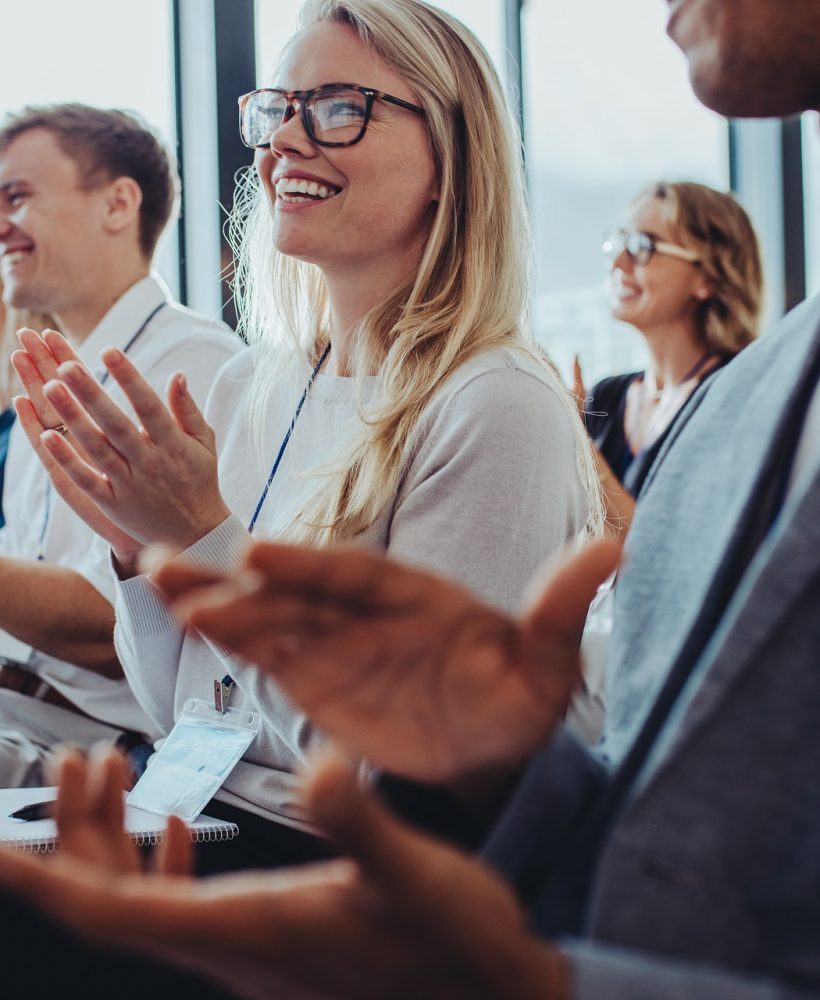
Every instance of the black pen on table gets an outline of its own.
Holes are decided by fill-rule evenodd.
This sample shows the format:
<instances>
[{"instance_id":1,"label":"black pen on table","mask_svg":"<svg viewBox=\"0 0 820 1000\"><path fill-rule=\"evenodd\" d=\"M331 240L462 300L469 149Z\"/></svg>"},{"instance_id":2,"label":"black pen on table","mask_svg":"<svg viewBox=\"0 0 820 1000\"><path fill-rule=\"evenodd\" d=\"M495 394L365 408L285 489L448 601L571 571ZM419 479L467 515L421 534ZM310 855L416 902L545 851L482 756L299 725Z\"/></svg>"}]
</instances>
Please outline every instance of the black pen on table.
<instances>
[{"instance_id":1,"label":"black pen on table","mask_svg":"<svg viewBox=\"0 0 820 1000\"><path fill-rule=\"evenodd\" d=\"M55 809L56 799L29 804L11 813L10 818L28 821L35 821L53 817Z\"/></svg>"}]
</instances>

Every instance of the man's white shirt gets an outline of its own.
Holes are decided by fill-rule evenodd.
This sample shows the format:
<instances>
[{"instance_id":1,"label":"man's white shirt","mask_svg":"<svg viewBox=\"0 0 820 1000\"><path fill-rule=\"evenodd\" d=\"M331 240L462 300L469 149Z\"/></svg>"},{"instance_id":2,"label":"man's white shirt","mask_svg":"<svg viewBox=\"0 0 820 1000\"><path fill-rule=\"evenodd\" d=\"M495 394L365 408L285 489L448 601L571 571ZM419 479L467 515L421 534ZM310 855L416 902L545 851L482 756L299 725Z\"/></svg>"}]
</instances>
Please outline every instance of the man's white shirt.
<instances>
[{"instance_id":1,"label":"man's white shirt","mask_svg":"<svg viewBox=\"0 0 820 1000\"><path fill-rule=\"evenodd\" d=\"M152 276L135 283L111 308L77 351L81 359L98 378L105 370L99 355L110 346L124 350L148 317L154 315L126 353L163 400L171 374L184 371L192 395L201 407L219 368L243 347L240 338L220 320L210 320L172 302L166 289ZM86 526L50 487L47 476L18 424L12 429L5 475L4 507L7 523L0 531L0 556L36 559L40 553L46 563L76 570L113 605L115 594L108 545ZM85 669L34 650L29 660L30 667L82 711L114 727L155 735L153 725L139 706L125 680L112 681ZM133 411L113 379L108 379L105 386L114 400L133 416ZM41 600L48 603L49 595L44 592Z\"/></svg>"}]
</instances>

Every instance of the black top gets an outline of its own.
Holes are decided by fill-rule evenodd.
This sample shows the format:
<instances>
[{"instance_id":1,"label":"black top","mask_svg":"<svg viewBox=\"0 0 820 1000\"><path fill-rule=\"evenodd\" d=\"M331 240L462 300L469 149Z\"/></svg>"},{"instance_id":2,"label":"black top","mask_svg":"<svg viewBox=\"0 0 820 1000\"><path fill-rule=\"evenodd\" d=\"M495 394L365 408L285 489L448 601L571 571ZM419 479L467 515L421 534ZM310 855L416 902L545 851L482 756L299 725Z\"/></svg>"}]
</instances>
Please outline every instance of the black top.
<instances>
[{"instance_id":1,"label":"black top","mask_svg":"<svg viewBox=\"0 0 820 1000\"><path fill-rule=\"evenodd\" d=\"M588 433L619 481L633 497L637 497L649 471L662 446L685 405L674 416L666 428L651 445L633 454L626 439L624 423L627 393L629 387L635 380L643 377L645 372L633 372L603 379L592 388L590 401L586 405L585 422ZM697 388L727 363L728 358L707 371L700 377Z\"/></svg>"}]
</instances>

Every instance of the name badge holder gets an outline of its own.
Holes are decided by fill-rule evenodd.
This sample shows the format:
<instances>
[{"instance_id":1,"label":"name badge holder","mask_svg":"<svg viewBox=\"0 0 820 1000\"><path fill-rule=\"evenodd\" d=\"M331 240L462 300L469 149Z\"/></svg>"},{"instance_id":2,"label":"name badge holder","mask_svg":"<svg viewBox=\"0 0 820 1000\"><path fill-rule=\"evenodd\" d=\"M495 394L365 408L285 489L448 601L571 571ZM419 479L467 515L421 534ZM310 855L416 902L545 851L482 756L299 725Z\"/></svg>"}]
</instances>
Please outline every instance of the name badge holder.
<instances>
[{"instance_id":1,"label":"name badge holder","mask_svg":"<svg viewBox=\"0 0 820 1000\"><path fill-rule=\"evenodd\" d=\"M227 707L221 712L204 700L189 698L180 717L159 751L152 756L144 773L129 794L127 801L131 805L153 813L177 815L187 822L193 822L222 785L255 738L260 726L258 713Z\"/></svg>"}]
</instances>

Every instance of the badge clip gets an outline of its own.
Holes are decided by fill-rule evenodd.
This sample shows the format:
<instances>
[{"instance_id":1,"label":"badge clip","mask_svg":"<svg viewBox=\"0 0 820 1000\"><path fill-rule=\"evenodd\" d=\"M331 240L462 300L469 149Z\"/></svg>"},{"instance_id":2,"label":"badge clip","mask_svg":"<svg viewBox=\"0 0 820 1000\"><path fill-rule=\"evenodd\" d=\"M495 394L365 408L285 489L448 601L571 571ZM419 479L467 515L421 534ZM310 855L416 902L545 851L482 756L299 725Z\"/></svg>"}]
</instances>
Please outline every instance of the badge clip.
<instances>
[{"instance_id":1,"label":"badge clip","mask_svg":"<svg viewBox=\"0 0 820 1000\"><path fill-rule=\"evenodd\" d=\"M234 683L233 678L226 674L221 681L217 679L214 680L214 706L216 711L222 715L226 714L229 704Z\"/></svg>"}]
</instances>

